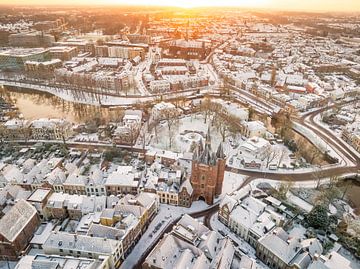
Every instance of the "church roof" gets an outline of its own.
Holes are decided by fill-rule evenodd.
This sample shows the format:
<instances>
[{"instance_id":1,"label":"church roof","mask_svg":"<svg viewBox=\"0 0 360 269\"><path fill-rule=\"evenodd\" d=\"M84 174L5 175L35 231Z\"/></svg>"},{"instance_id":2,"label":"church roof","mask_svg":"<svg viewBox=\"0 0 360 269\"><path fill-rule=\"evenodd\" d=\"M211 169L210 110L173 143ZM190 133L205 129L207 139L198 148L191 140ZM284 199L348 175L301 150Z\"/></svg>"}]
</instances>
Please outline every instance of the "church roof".
<instances>
[{"instance_id":1,"label":"church roof","mask_svg":"<svg viewBox=\"0 0 360 269\"><path fill-rule=\"evenodd\" d=\"M195 150L193 155L193 159L203 164L210 165L215 165L218 158L219 159L224 159L225 157L225 153L224 155L222 143L219 146L216 153L212 151L211 146L211 141L210 128L208 128L208 131L206 137L205 146L201 138L198 144L198 145Z\"/></svg>"},{"instance_id":2,"label":"church roof","mask_svg":"<svg viewBox=\"0 0 360 269\"><path fill-rule=\"evenodd\" d=\"M220 159L224 159L225 157L224 151L223 149L223 145L224 144L220 143L217 150L216 155L216 157Z\"/></svg>"}]
</instances>

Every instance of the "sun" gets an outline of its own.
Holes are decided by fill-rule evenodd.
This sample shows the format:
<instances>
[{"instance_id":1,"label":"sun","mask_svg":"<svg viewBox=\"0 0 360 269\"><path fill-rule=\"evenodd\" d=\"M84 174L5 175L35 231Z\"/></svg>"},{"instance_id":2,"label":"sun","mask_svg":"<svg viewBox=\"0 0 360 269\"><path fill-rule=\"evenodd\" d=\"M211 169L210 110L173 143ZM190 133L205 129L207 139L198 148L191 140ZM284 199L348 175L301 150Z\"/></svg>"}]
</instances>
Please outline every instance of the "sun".
<instances>
[{"instance_id":1,"label":"sun","mask_svg":"<svg viewBox=\"0 0 360 269\"><path fill-rule=\"evenodd\" d=\"M164 0L133 0L132 3L135 4L145 5L166 6L172 6L189 9L198 7L225 6L253 7L260 7L263 5L269 4L272 0L178 0L174 1ZM109 4L117 4L122 1L116 0L103 0L103 3L106 2Z\"/></svg>"},{"instance_id":2,"label":"sun","mask_svg":"<svg viewBox=\"0 0 360 269\"><path fill-rule=\"evenodd\" d=\"M258 7L269 3L269 0L178 0L174 3L172 3L168 1L163 1L165 2L160 5L173 5L184 8L192 8L206 6L233 6L254 7ZM159 0L159 2L164 2L160 0Z\"/></svg>"}]
</instances>

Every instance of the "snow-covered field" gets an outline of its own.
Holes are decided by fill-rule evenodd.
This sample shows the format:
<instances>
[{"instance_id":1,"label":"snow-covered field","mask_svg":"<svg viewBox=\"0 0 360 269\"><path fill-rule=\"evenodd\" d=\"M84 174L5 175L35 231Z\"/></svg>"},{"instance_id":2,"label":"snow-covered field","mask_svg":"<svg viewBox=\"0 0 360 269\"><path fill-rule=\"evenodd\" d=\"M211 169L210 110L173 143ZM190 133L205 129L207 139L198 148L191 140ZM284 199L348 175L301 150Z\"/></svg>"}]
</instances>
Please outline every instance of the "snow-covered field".
<instances>
[{"instance_id":1,"label":"snow-covered field","mask_svg":"<svg viewBox=\"0 0 360 269\"><path fill-rule=\"evenodd\" d=\"M208 131L209 126L210 127L211 143L212 148L215 152L222 139L221 136L217 129L208 122L204 123L204 116L199 113L198 114L188 115L183 117L179 119L179 123L177 127L170 131L175 134L174 136L174 141L171 150L179 152L188 152L193 140L198 141L199 133L202 137L204 143L205 141L205 137ZM157 139L154 133L150 144L152 147L157 148L169 150L169 133L167 123L163 122L158 126L157 131ZM188 131L195 132L193 139L188 135L184 135ZM225 143L224 148L225 153L230 150L229 144Z\"/></svg>"},{"instance_id":2,"label":"snow-covered field","mask_svg":"<svg viewBox=\"0 0 360 269\"><path fill-rule=\"evenodd\" d=\"M238 189L245 180L247 177L247 176L234 173L226 171L224 177L223 185L222 190L222 195L224 195L233 192L233 191Z\"/></svg>"}]
</instances>

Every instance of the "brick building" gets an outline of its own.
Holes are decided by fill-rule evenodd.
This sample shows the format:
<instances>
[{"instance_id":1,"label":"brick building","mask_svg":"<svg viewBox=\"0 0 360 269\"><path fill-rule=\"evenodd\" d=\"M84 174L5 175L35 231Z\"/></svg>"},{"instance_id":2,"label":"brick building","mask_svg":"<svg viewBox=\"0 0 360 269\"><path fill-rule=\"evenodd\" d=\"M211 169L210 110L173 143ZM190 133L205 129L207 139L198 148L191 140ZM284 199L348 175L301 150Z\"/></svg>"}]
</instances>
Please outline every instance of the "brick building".
<instances>
[{"instance_id":1,"label":"brick building","mask_svg":"<svg viewBox=\"0 0 360 269\"><path fill-rule=\"evenodd\" d=\"M40 223L40 219L35 208L29 203L22 199L21 198L0 220L0 259L7 259L14 260L18 258L26 248L32 237L34 233L38 227Z\"/></svg>"},{"instance_id":2,"label":"brick building","mask_svg":"<svg viewBox=\"0 0 360 269\"><path fill-rule=\"evenodd\" d=\"M203 147L201 141L195 151L193 156L192 167L191 182L193 189L193 200L204 200L208 204L213 204L214 198L221 194L222 189L222 185L224 177L225 167L225 156L223 150L222 144L220 144L218 148L216 153L211 150L210 134L209 131L206 137L205 146Z\"/></svg>"}]
</instances>

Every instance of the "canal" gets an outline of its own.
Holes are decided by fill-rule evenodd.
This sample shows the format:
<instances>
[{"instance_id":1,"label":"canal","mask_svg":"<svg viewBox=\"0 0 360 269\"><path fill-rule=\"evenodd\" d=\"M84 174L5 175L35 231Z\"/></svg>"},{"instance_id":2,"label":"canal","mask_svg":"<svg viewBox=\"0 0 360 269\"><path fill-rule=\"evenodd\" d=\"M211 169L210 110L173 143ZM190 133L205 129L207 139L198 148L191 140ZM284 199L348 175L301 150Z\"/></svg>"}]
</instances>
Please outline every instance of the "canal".
<instances>
[{"instance_id":1,"label":"canal","mask_svg":"<svg viewBox=\"0 0 360 269\"><path fill-rule=\"evenodd\" d=\"M24 89L18 90L11 88L12 89L5 87L0 90L0 95L6 101L13 104L18 108L18 112L22 115L24 119L32 120L42 118L61 118L74 123L82 123L94 120L99 120L104 123L111 121L119 121L119 119L124 112L121 108L111 108L89 105L75 103L64 100L56 96L42 92L36 92Z\"/></svg>"}]
</instances>

